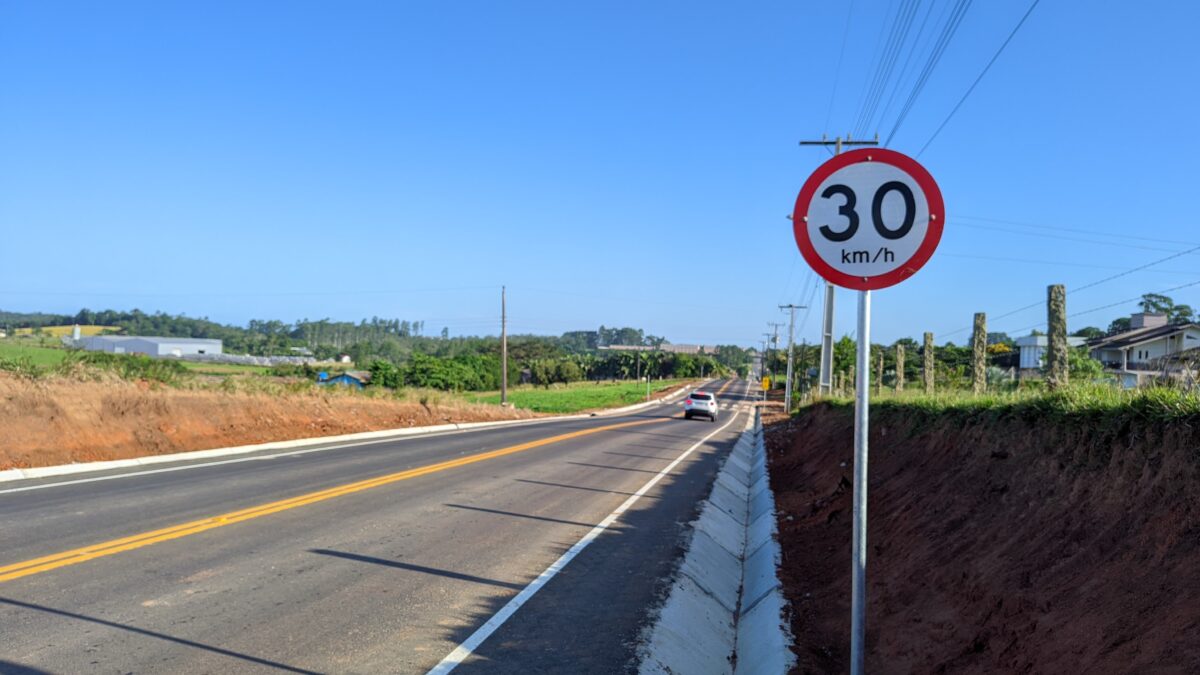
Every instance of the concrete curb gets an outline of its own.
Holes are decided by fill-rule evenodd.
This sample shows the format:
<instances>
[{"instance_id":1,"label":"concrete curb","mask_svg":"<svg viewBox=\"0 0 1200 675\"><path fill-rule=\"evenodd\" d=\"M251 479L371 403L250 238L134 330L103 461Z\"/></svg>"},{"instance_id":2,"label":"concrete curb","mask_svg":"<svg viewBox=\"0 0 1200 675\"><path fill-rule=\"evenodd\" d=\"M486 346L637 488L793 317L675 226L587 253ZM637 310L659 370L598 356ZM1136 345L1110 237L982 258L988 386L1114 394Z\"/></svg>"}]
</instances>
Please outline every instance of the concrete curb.
<instances>
[{"instance_id":1,"label":"concrete curb","mask_svg":"<svg viewBox=\"0 0 1200 675\"><path fill-rule=\"evenodd\" d=\"M691 389L690 384L658 400L598 412L526 419L436 425L307 438L231 447L210 449L123 459L4 470L0 472L0 483L25 479L50 477L115 469L240 455L264 451L303 448L327 444L357 443L457 431L466 431L514 425L532 425L558 421L622 415L661 405L667 405Z\"/></svg>"},{"instance_id":2,"label":"concrete curb","mask_svg":"<svg viewBox=\"0 0 1200 675\"><path fill-rule=\"evenodd\" d=\"M791 636L785 617L786 605L777 573L781 553L776 536L774 499L768 480L762 430L756 411L722 468L697 520L693 522L687 550L667 599L641 651L640 674L703 675L784 674L792 667Z\"/></svg>"}]
</instances>

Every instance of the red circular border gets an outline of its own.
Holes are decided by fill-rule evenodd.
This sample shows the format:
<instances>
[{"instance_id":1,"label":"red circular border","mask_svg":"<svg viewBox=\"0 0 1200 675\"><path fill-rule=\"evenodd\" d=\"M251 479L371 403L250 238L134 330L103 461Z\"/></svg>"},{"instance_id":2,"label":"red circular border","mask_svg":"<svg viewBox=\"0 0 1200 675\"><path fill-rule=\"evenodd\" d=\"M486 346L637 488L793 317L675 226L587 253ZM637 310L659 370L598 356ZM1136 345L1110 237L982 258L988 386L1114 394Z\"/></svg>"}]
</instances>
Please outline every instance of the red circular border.
<instances>
[{"instance_id":1,"label":"red circular border","mask_svg":"<svg viewBox=\"0 0 1200 675\"><path fill-rule=\"evenodd\" d=\"M915 274L930 258L940 242L945 220L945 208L940 190L928 171L915 160L899 152L881 148L852 150L834 157L817 168L804 184L797 198L793 214L793 229L796 242L803 257L818 274L835 285L856 290L877 290L898 284ZM881 275L866 277L848 275L838 271L821 259L809 238L806 216L817 188L833 173L849 165L868 161L885 163L896 167L913 177L924 194L929 208L930 218L925 238L911 258L892 271Z\"/></svg>"}]
</instances>

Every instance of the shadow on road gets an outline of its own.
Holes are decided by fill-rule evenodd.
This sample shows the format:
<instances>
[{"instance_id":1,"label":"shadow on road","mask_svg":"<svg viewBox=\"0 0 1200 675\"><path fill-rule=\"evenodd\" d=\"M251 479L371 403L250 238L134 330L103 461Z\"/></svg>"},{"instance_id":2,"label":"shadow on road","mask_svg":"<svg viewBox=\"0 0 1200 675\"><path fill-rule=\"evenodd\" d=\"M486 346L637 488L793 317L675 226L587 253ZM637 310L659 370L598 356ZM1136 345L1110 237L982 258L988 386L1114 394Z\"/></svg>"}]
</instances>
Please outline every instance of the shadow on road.
<instances>
[{"instance_id":1,"label":"shadow on road","mask_svg":"<svg viewBox=\"0 0 1200 675\"><path fill-rule=\"evenodd\" d=\"M680 561L687 523L695 519L699 505L711 488L721 458L728 452L741 427L737 424L699 449L652 490L654 499L639 502L581 552L474 651L454 673L635 673L643 635L669 590L669 582ZM506 605L513 596L500 596L481 601L462 628L447 628L444 639L458 646ZM658 471L572 462L579 465L652 474ZM555 553L563 554L576 543L572 540L562 542ZM559 487L610 492L615 491L549 483ZM516 479L520 482L546 484L539 481ZM681 438L672 436L676 449ZM643 441L649 434L638 433Z\"/></svg>"},{"instance_id":2,"label":"shadow on road","mask_svg":"<svg viewBox=\"0 0 1200 675\"><path fill-rule=\"evenodd\" d=\"M518 482L548 486L580 490L629 496L636 494L632 492L622 491L575 485L518 478L513 481ZM658 496L647 495L643 496L648 499L658 499Z\"/></svg>"},{"instance_id":3,"label":"shadow on road","mask_svg":"<svg viewBox=\"0 0 1200 675\"><path fill-rule=\"evenodd\" d=\"M459 580L518 590L524 589L525 584L513 583L419 565L352 553L325 549L309 549L310 553L396 568Z\"/></svg>"},{"instance_id":4,"label":"shadow on road","mask_svg":"<svg viewBox=\"0 0 1200 675\"><path fill-rule=\"evenodd\" d=\"M294 673L315 674L315 671L306 670L262 658L240 653L214 646L138 627L79 614L45 606L6 598L0 598L0 604L29 610L37 611L126 631L226 656L246 662ZM43 671L21 666L24 670L11 671L6 668L7 664L0 660L0 672L5 673L13 672L20 673L39 673Z\"/></svg>"},{"instance_id":5,"label":"shadow on road","mask_svg":"<svg viewBox=\"0 0 1200 675\"><path fill-rule=\"evenodd\" d=\"M656 470L653 470L616 466L597 464L580 462L568 461L567 464L597 468L615 470L634 472L652 474L652 475L660 473Z\"/></svg>"},{"instance_id":6,"label":"shadow on road","mask_svg":"<svg viewBox=\"0 0 1200 675\"><path fill-rule=\"evenodd\" d=\"M475 511L493 514L555 523L590 528L594 527L595 523L589 523L545 517L500 510L469 506L457 504L447 503L443 506L459 509Z\"/></svg>"}]
</instances>

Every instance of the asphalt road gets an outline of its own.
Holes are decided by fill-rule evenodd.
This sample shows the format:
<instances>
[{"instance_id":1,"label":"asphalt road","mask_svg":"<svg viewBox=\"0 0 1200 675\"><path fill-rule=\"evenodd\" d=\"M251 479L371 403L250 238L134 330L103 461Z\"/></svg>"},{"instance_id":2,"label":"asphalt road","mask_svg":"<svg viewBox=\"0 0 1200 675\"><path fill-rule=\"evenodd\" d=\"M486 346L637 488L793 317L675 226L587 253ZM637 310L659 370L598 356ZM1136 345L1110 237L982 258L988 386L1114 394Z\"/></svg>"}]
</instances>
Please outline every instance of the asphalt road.
<instances>
[{"instance_id":1,"label":"asphalt road","mask_svg":"<svg viewBox=\"0 0 1200 675\"><path fill-rule=\"evenodd\" d=\"M720 422L684 421L677 405L662 405L634 415L522 425L281 454L230 463L197 462L178 470L137 475L131 470L0 484L0 673L426 672L458 647L573 546L689 448L695 448L466 656L455 672L624 672L632 668L640 634L666 588L664 579L678 562L679 535L712 483L717 465L746 424L747 382L737 381L727 383Z\"/></svg>"}]
</instances>

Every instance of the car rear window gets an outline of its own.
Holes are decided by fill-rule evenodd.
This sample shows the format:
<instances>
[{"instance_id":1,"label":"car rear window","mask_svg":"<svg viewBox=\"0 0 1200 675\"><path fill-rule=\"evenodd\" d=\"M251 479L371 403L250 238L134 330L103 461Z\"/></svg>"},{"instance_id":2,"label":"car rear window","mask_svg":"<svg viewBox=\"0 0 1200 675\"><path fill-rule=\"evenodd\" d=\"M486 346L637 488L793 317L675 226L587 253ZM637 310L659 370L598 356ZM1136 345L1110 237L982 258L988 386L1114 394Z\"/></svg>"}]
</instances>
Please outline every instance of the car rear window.
<instances>
[{"instance_id":1,"label":"car rear window","mask_svg":"<svg viewBox=\"0 0 1200 675\"><path fill-rule=\"evenodd\" d=\"M712 396L708 394L694 394L690 397L694 400L707 401L712 399Z\"/></svg>"}]
</instances>

